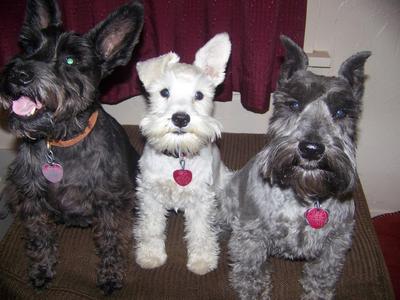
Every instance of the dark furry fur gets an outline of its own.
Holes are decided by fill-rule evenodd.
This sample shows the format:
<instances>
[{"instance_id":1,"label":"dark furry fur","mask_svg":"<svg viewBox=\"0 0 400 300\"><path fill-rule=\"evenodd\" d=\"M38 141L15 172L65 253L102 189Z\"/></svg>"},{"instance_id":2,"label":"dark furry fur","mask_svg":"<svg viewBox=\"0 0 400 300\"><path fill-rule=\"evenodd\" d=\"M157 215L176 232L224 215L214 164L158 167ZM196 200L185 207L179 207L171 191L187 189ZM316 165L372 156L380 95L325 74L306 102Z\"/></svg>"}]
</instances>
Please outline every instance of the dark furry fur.
<instances>
[{"instance_id":1,"label":"dark furry fur","mask_svg":"<svg viewBox=\"0 0 400 300\"><path fill-rule=\"evenodd\" d=\"M20 37L21 52L8 63L0 77L0 100L4 110L10 110L9 127L22 141L15 161L10 165L6 186L2 195L11 209L22 221L26 229L26 249L30 259L29 276L34 286L38 288L45 287L54 276L57 259L57 239L54 221L73 226L93 226L95 243L100 260L97 283L107 295L122 286L124 266L122 226L124 213L131 208L133 203L138 155L131 145L121 125L103 110L97 101L99 82L116 67L127 63L140 34L143 22L143 8L141 4L133 2L121 7L85 35L62 31L59 7L54 0L32 0L27 2L27 13ZM88 124L88 119L95 110L99 111L98 120L90 134L77 144L67 148L51 147L56 159L64 168L64 178L58 183L49 183L42 174L41 167L46 162L47 140L68 140L80 134ZM42 105L32 116L21 116L12 111L13 100L25 96ZM73 64L66 63L67 58L73 58Z\"/></svg>"}]
</instances>

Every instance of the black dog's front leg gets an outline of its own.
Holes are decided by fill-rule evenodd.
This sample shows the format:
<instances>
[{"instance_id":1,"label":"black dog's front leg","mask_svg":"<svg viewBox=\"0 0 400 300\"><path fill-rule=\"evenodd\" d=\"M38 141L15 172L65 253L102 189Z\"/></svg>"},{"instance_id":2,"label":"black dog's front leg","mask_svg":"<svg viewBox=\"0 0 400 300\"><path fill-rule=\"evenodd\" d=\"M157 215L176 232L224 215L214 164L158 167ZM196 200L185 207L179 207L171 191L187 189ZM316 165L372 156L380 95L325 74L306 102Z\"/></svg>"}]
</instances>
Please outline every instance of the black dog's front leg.
<instances>
[{"instance_id":1,"label":"black dog's front leg","mask_svg":"<svg viewBox=\"0 0 400 300\"><path fill-rule=\"evenodd\" d=\"M123 275L124 273L124 241L122 237L121 215L123 211L116 212L115 209L108 207L96 207L96 217L94 225L94 239L98 254L100 258L100 262L97 273L97 285L103 290L106 295L112 294L114 290L122 288Z\"/></svg>"},{"instance_id":2,"label":"black dog's front leg","mask_svg":"<svg viewBox=\"0 0 400 300\"><path fill-rule=\"evenodd\" d=\"M36 193L35 185L32 184L25 194L21 194L19 189L15 184L8 182L3 191L1 198L5 200L9 208L17 218L19 217L25 229L26 249L29 260L28 274L33 286L37 288L45 288L55 275L55 265L57 264L58 248L56 240L56 226L49 218L47 211L41 204L43 199L41 195ZM30 197L24 196L30 193Z\"/></svg>"},{"instance_id":3,"label":"black dog's front leg","mask_svg":"<svg viewBox=\"0 0 400 300\"><path fill-rule=\"evenodd\" d=\"M301 300L326 300L333 299L335 294L335 287L343 268L347 251L350 249L351 245L352 229L353 225L347 224L348 226L342 230L338 230L333 238L327 243L322 251L321 255L314 260L306 263L303 269L303 276L300 282L303 287L304 291ZM337 233L342 231L342 234Z\"/></svg>"},{"instance_id":4,"label":"black dog's front leg","mask_svg":"<svg viewBox=\"0 0 400 300\"><path fill-rule=\"evenodd\" d=\"M48 217L46 214L31 211L29 215L23 218L23 222L26 232L26 242L27 254L30 259L29 269L28 274L33 286L37 288L43 288L50 282L55 275L55 266L57 262L58 248L56 241L56 227L54 223L49 222Z\"/></svg>"}]
</instances>

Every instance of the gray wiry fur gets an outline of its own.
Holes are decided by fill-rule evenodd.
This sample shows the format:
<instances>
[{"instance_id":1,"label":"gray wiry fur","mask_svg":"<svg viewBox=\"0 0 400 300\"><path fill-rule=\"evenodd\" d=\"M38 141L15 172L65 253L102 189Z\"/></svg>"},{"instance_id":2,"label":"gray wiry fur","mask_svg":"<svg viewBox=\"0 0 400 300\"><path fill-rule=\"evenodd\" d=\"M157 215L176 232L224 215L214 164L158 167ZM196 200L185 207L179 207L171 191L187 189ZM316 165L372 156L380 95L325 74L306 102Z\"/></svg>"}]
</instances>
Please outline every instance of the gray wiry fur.
<instances>
[{"instance_id":1,"label":"gray wiry fur","mask_svg":"<svg viewBox=\"0 0 400 300\"><path fill-rule=\"evenodd\" d=\"M364 79L363 66L370 53L366 52L357 53L344 62L337 77L318 76L306 70L308 63L305 53L292 41L286 37L281 37L287 53L282 68L277 91L274 94L274 111L267 134L267 146L234 175L225 188L225 199L222 205L222 218L232 227L232 234L228 245L232 266L230 277L231 282L241 299L270 299L272 286L268 258L272 256L293 260L298 259L306 260L300 282L303 288L302 299L330 299L334 297L336 283L340 275L344 263L346 251L350 248L354 221L354 204L352 196L356 181L355 151L357 122L360 113ZM305 211L312 207L316 200L320 201L321 207L329 211L329 221L322 229L314 229L308 224L304 216Z\"/></svg>"}]
</instances>

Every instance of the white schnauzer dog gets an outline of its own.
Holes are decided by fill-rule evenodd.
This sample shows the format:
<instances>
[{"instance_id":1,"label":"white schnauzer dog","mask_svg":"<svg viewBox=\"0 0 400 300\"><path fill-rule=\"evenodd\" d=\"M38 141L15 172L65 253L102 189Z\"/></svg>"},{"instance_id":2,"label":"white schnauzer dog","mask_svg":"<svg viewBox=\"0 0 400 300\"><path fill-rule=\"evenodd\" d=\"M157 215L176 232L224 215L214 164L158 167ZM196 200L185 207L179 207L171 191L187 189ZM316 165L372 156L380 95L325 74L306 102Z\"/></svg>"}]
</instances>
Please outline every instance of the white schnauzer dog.
<instances>
[{"instance_id":1,"label":"white schnauzer dog","mask_svg":"<svg viewBox=\"0 0 400 300\"><path fill-rule=\"evenodd\" d=\"M354 203L352 195L357 182L355 153L356 147L357 123L361 110L361 102L364 86L364 65L371 52L360 52L350 57L342 64L337 77L319 76L307 70L308 60L303 50L290 39L283 36L282 41L286 49L286 54L282 67L277 90L273 95L274 110L267 135L267 143L264 149L246 164L241 170L234 174L225 189L225 199L221 209L222 217L233 228L228 247L232 265L230 280L241 299L269 299L272 286L268 259L272 256L293 260L298 259L306 260L301 281L303 289L302 299L332 299L335 292L335 286L344 264L346 251L350 248L354 223Z\"/></svg>"},{"instance_id":2,"label":"white schnauzer dog","mask_svg":"<svg viewBox=\"0 0 400 300\"><path fill-rule=\"evenodd\" d=\"M140 173L137 179L137 196L139 203L139 215L134 231L136 242L136 262L143 268L154 268L163 265L167 258L165 247L167 210L183 210L185 217L185 228L188 251L188 269L197 274L202 275L217 268L219 249L216 230L214 226L217 205L216 200L217 188L222 189L222 179L226 169L220 159L219 150L214 142L221 134L221 124L212 117L213 107L213 99L216 87L224 81L226 65L230 56L231 46L228 34L222 33L215 36L198 51L193 65L179 63L179 56L172 52L137 64L138 75L149 95L149 103L148 112L140 124L141 131L147 140L142 156L139 162Z\"/></svg>"}]
</instances>

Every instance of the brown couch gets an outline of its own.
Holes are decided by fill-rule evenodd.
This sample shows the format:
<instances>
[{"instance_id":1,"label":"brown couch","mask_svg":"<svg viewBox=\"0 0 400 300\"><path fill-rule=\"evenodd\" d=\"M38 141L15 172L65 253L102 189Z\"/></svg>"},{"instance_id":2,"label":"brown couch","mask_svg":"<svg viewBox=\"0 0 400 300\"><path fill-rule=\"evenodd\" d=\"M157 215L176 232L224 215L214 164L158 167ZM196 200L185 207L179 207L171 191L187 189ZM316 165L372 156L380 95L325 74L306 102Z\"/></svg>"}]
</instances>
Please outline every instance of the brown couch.
<instances>
[{"instance_id":1,"label":"brown couch","mask_svg":"<svg viewBox=\"0 0 400 300\"><path fill-rule=\"evenodd\" d=\"M55 279L47 290L40 292L34 291L29 284L26 272L27 262L24 249L23 232L21 224L15 221L0 244L0 299L105 299L95 284L96 278L95 268L97 260L90 230L86 229L58 227L60 242L60 258ZM148 300L177 299L214 299L219 300L236 298L228 283L228 275L229 267L226 252L226 243L222 241L222 251L218 269L204 276L198 276L186 270L186 249L183 239L183 215L172 213L169 219L167 242L168 261L165 265L154 270L143 270L135 264L131 253L124 288L107 299L144 299ZM363 191L360 184L355 192L356 210L356 228L353 246L348 254L343 274L337 287L337 299L355 300L378 299L395 299L388 274L372 223ZM223 161L232 169L237 169L244 165L247 160L262 148L264 141L264 135L225 133L220 142ZM302 263L273 259L274 268L273 281L274 286L272 299L290 300L299 298L301 290L298 280L301 274ZM133 145L141 152L144 144L136 126L125 126Z\"/></svg>"}]
</instances>

